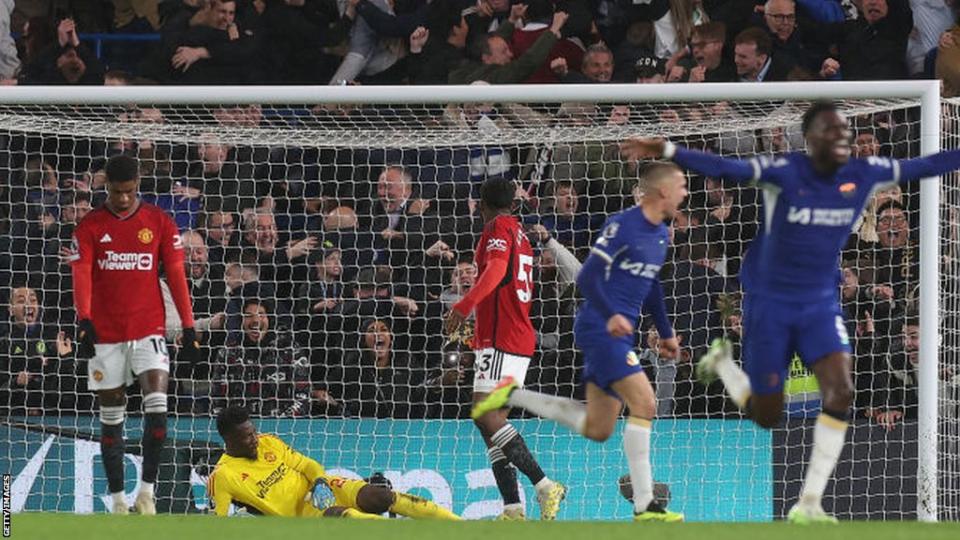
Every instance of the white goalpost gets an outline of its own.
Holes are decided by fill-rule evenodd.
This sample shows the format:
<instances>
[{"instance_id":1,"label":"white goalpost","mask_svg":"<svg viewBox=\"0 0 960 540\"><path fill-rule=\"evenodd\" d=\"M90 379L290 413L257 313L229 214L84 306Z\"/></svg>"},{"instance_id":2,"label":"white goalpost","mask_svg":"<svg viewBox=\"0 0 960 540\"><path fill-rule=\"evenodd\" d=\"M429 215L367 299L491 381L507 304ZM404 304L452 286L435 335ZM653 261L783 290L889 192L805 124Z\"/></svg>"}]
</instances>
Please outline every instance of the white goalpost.
<instances>
[{"instance_id":1,"label":"white goalpost","mask_svg":"<svg viewBox=\"0 0 960 540\"><path fill-rule=\"evenodd\" d=\"M204 327L205 359L199 369L172 371L171 431L157 497L168 512L204 511L204 479L220 448L210 417L226 403L240 403L254 410L263 431L274 431L296 448L347 476L364 477L379 471L399 489L410 489L474 519L499 513L499 500L481 442L469 420L469 335L444 336L437 321L470 282L477 188L484 177L505 176L518 180L519 214L538 246L535 321L539 343L532 384L547 392L579 397L577 372L581 364L572 340L576 262L607 214L628 205L637 170L620 157L615 143L633 135L662 136L732 157L803 150L798 123L808 103L835 99L851 121L855 136L871 136L882 154L905 159L960 146L960 104L940 98L940 81L753 83L639 85L328 87L0 87L0 264L10 322L0 339L21 351L0 362L0 468L14 475L14 510L103 512L104 480L98 457L96 409L85 385L83 364L54 349L73 331L69 269L58 260L80 206L99 203L98 180L105 158L122 151L140 157L146 199L173 213L181 230L197 232L193 292ZM870 233L857 229L843 258L856 353L857 404L846 451L825 496L841 519L960 520L960 340L957 282L960 249L960 185L954 176L925 180L895 196L908 221L900 247L877 239L878 214L864 218ZM654 429L653 468L659 494L694 520L778 520L797 496L811 440L817 389L802 369L791 369L793 408L783 427L771 433L757 429L726 404L719 387L695 383L690 366L710 338L739 331L737 268L758 220L756 192L705 178L691 178L691 199L673 228L678 238L664 286L689 355L675 365L641 353L657 387L659 417ZM572 487L561 519L618 519L631 512L616 490L626 468L617 442L589 446L546 421L522 419L520 429L547 473ZM134 400L127 420L127 489L136 484L138 425ZM251 339L244 314L252 299L269 313L269 342ZM896 363L911 352L904 333L910 313L919 317L919 362ZM889 430L876 420L893 395L906 412ZM397 209L386 204L390 173L409 188ZM275 246L268 248L258 214L271 214ZM168 341L174 343L180 322L168 318ZM892 297L881 302L875 288L890 286ZM647 350L645 329L638 334L638 352ZM531 487L524 486L524 503L534 505Z\"/></svg>"}]
</instances>

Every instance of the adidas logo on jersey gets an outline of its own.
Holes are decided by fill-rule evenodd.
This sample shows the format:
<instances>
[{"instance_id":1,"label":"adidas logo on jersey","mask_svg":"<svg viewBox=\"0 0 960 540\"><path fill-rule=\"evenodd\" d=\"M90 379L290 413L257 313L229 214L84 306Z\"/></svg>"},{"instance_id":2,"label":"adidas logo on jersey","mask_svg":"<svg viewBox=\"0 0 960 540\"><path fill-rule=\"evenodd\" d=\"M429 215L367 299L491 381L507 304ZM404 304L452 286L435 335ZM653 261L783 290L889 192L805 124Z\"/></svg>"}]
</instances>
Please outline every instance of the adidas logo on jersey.
<instances>
[{"instance_id":1,"label":"adidas logo on jersey","mask_svg":"<svg viewBox=\"0 0 960 540\"><path fill-rule=\"evenodd\" d=\"M112 240L111 236L107 233L106 233L100 238L99 242L102 243L107 243L112 242Z\"/></svg>"}]
</instances>

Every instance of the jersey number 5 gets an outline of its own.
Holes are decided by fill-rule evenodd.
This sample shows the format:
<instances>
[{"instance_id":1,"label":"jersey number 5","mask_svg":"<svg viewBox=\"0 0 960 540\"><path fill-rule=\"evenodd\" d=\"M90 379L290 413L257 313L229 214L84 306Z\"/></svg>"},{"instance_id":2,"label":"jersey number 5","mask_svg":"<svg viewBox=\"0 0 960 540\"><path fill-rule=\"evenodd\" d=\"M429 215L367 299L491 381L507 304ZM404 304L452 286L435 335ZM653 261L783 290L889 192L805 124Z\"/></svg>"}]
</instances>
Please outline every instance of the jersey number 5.
<instances>
[{"instance_id":1,"label":"jersey number 5","mask_svg":"<svg viewBox=\"0 0 960 540\"><path fill-rule=\"evenodd\" d=\"M531 301L532 297L532 275L533 257L528 255L519 254L519 260L518 271L516 279L522 288L516 289L517 296L522 303L527 303Z\"/></svg>"}]
</instances>

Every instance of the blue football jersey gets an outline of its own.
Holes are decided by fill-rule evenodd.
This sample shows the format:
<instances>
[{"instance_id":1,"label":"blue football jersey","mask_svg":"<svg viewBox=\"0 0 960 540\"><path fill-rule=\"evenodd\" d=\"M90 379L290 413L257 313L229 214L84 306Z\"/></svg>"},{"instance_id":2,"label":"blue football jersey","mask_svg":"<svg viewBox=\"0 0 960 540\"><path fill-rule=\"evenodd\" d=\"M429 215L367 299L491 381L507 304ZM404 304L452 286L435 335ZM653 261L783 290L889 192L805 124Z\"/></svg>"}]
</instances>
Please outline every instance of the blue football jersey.
<instances>
[{"instance_id":1,"label":"blue football jersey","mask_svg":"<svg viewBox=\"0 0 960 540\"><path fill-rule=\"evenodd\" d=\"M890 187L899 181L899 166L897 161L879 157L852 159L833 174L822 176L814 169L809 157L801 153L792 153L773 158L759 157L751 159L755 181L762 191L762 210L758 233L748 248L741 273L741 280L745 291L783 300L812 300L836 297L840 278L840 254L860 213L876 191Z\"/></svg>"},{"instance_id":2,"label":"blue football jersey","mask_svg":"<svg viewBox=\"0 0 960 540\"><path fill-rule=\"evenodd\" d=\"M757 157L746 160L728 159L674 145L672 159L681 166L707 176L757 184L762 190L763 198L760 230L748 249L741 273L741 281L746 291L774 298L792 301L808 301L837 297L840 276L839 257L857 218L874 193L898 183L934 176L960 169L960 149L907 160L896 160L880 157L851 160L832 174L822 175L815 170L809 157L801 152L774 157Z\"/></svg>"},{"instance_id":3,"label":"blue football jersey","mask_svg":"<svg viewBox=\"0 0 960 540\"><path fill-rule=\"evenodd\" d=\"M669 232L665 223L651 224L638 206L623 211L610 217L606 222L591 251L591 256L596 256L604 260L607 266L602 287L614 312L624 315L634 324L638 321L645 301L652 288L658 281L659 274L667 254L669 243ZM592 308L589 297L582 305L578 313L578 328L585 324L605 332L607 320L597 309Z\"/></svg>"}]
</instances>

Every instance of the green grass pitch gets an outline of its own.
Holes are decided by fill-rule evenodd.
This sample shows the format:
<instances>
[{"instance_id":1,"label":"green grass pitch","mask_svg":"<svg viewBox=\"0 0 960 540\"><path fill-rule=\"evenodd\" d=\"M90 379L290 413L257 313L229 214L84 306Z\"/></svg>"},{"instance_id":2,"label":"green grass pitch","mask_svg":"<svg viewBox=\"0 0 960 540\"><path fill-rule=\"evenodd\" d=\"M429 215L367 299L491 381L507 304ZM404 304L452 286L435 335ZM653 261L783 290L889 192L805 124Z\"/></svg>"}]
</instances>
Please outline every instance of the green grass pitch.
<instances>
[{"instance_id":1,"label":"green grass pitch","mask_svg":"<svg viewBox=\"0 0 960 540\"><path fill-rule=\"evenodd\" d=\"M360 539L391 540L497 540L509 538L528 540L558 540L566 538L605 540L850 540L858 539L953 540L960 538L960 523L932 524L909 522L850 522L835 526L798 527L782 523L741 524L714 523L678 524L644 524L601 522L541 522L509 523L485 521L456 523L400 520L376 522L332 519L218 518L211 516L160 516L156 517L27 513L13 515L12 538L63 540L186 540L191 539L216 540L344 540Z\"/></svg>"}]
</instances>

